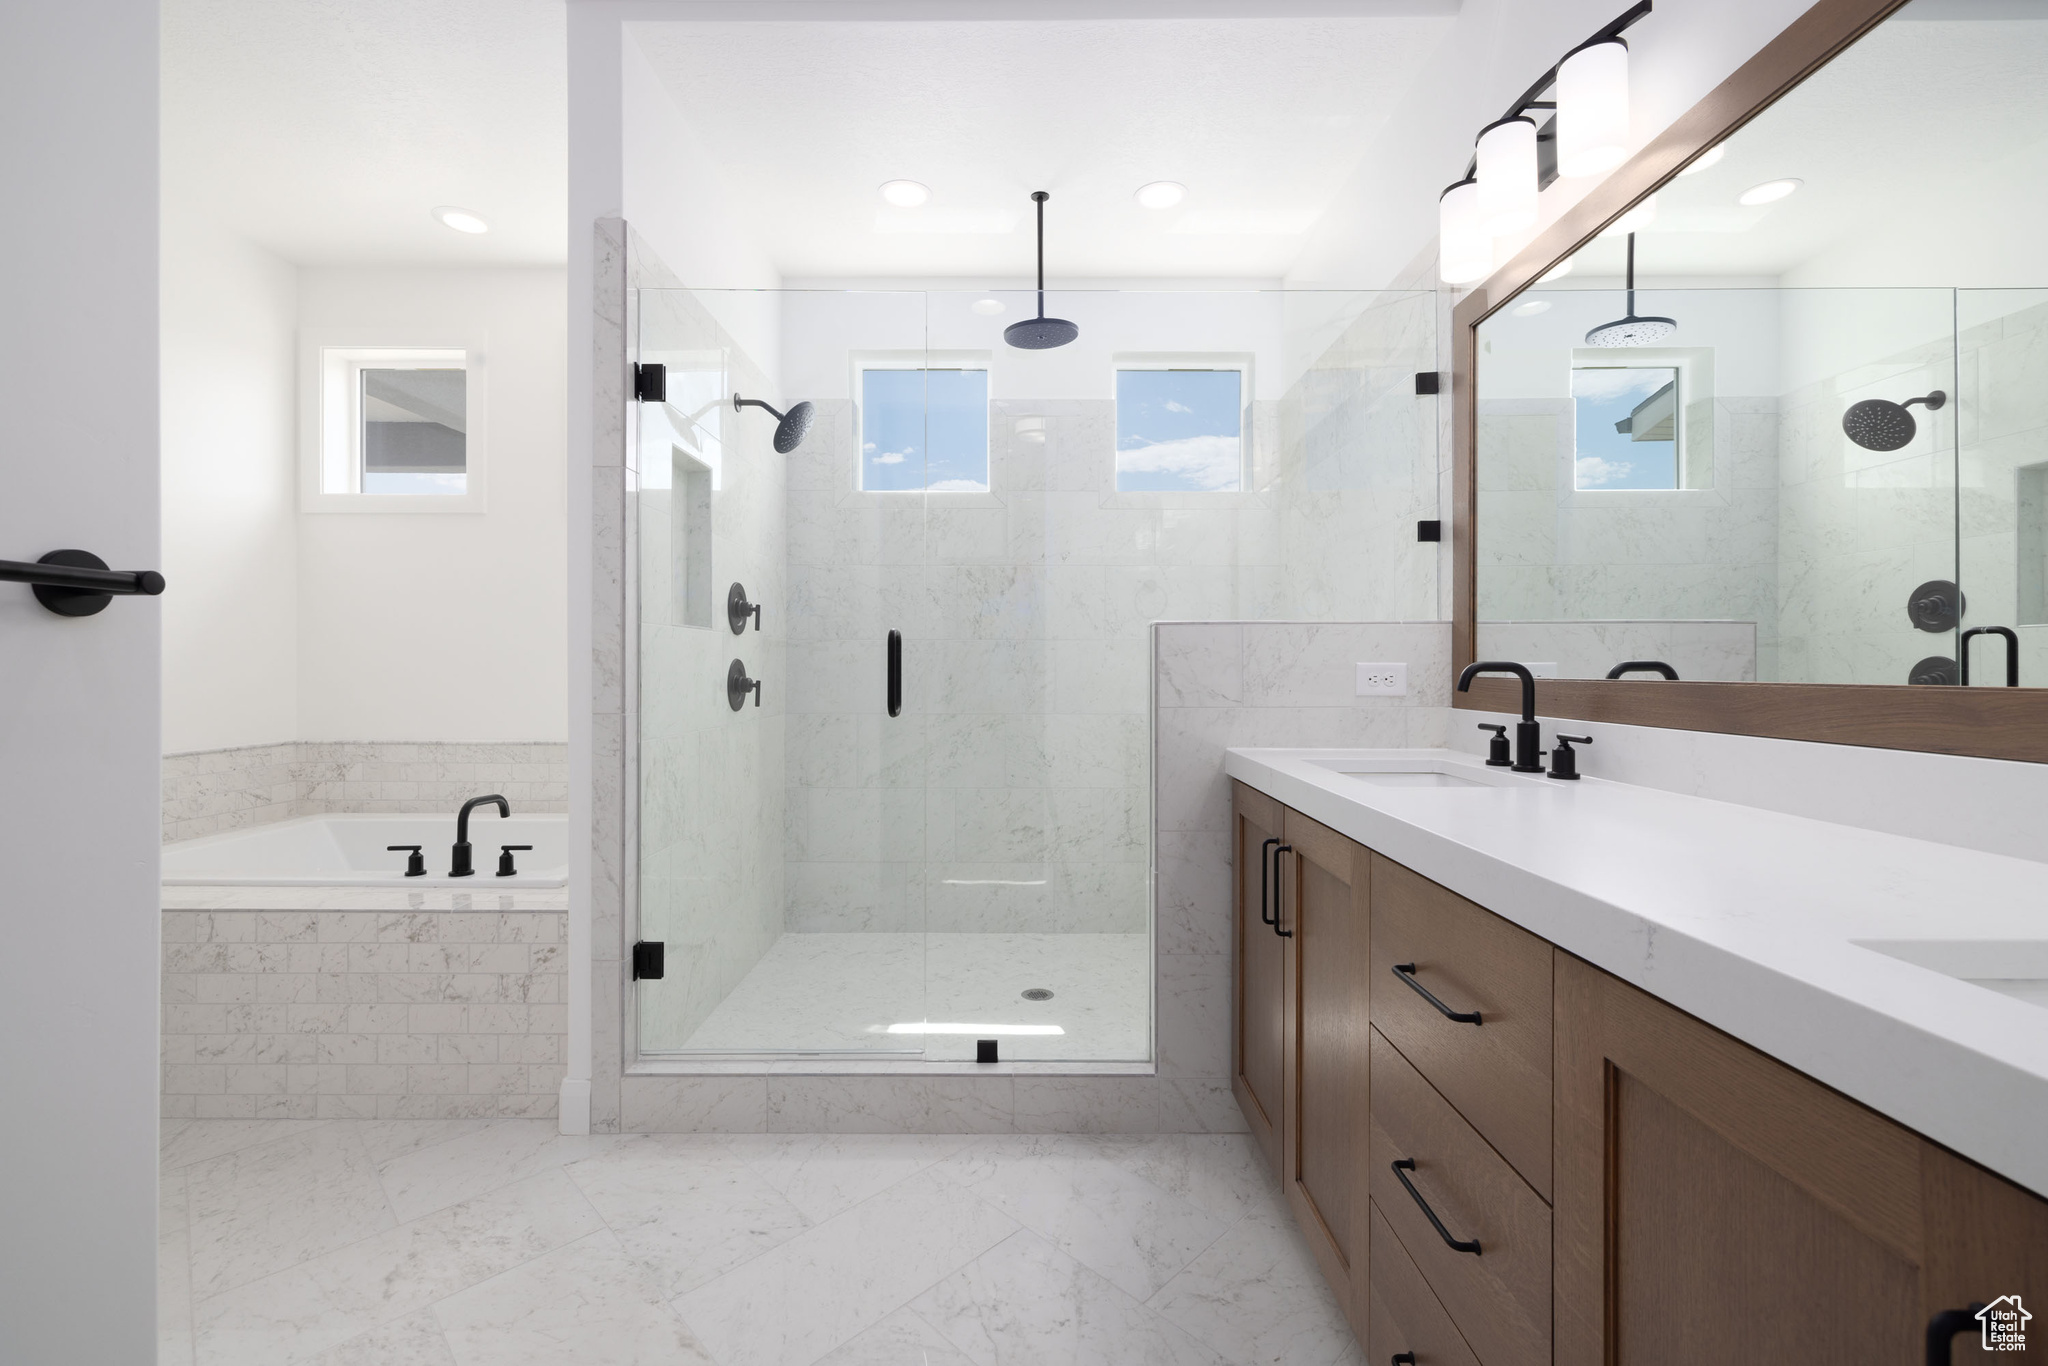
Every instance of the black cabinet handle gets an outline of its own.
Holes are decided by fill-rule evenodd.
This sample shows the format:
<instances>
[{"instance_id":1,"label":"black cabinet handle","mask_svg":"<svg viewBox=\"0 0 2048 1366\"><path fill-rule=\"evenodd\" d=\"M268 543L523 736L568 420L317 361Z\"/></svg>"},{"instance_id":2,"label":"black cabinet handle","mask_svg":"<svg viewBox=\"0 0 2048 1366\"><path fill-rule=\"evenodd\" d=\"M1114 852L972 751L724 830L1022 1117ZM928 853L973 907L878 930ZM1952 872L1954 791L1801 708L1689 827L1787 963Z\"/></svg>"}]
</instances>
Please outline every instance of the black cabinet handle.
<instances>
[{"instance_id":1,"label":"black cabinet handle","mask_svg":"<svg viewBox=\"0 0 2048 1366\"><path fill-rule=\"evenodd\" d=\"M1925 1360L1928 1366L1949 1366L1952 1361L1952 1339L1959 1333L1977 1328L1979 1324L1976 1316L1988 1307L1980 1302L1973 1302L1965 1308L1941 1311L1932 1317L1927 1326L1925 1342Z\"/></svg>"},{"instance_id":2,"label":"black cabinet handle","mask_svg":"<svg viewBox=\"0 0 2048 1366\"><path fill-rule=\"evenodd\" d=\"M1390 1360L1392 1366L1415 1366L1416 1356L1412 1351L1405 1351L1393 1355Z\"/></svg>"},{"instance_id":3,"label":"black cabinet handle","mask_svg":"<svg viewBox=\"0 0 2048 1366\"><path fill-rule=\"evenodd\" d=\"M892 718L900 715L902 706L902 637L899 631L892 629L887 634L887 714Z\"/></svg>"},{"instance_id":4,"label":"black cabinet handle","mask_svg":"<svg viewBox=\"0 0 2048 1366\"><path fill-rule=\"evenodd\" d=\"M1294 937L1294 932L1282 929L1280 923L1281 890L1280 855L1292 852L1292 846L1280 842L1273 850L1273 914L1270 923L1276 935L1283 938Z\"/></svg>"},{"instance_id":5,"label":"black cabinet handle","mask_svg":"<svg viewBox=\"0 0 2048 1366\"><path fill-rule=\"evenodd\" d=\"M1416 1165L1412 1159L1399 1159L1390 1164L1397 1178L1446 1244L1455 1250L1476 1255L1481 1255L1481 1244L1476 1240L1458 1240L1450 1234L1428 1203L1409 1179L1405 1172L1415 1169Z\"/></svg>"},{"instance_id":6,"label":"black cabinet handle","mask_svg":"<svg viewBox=\"0 0 2048 1366\"><path fill-rule=\"evenodd\" d=\"M1415 978L1416 963L1396 964L1391 971L1401 980L1424 998L1439 1012L1448 1019L1477 1026L1483 1022L1479 1011L1455 1011L1436 997Z\"/></svg>"},{"instance_id":7,"label":"black cabinet handle","mask_svg":"<svg viewBox=\"0 0 2048 1366\"><path fill-rule=\"evenodd\" d=\"M1272 848L1282 842L1276 837L1269 837L1263 841L1261 853L1261 898L1260 915L1262 923L1270 927L1275 924L1275 918L1269 909L1269 877Z\"/></svg>"}]
</instances>

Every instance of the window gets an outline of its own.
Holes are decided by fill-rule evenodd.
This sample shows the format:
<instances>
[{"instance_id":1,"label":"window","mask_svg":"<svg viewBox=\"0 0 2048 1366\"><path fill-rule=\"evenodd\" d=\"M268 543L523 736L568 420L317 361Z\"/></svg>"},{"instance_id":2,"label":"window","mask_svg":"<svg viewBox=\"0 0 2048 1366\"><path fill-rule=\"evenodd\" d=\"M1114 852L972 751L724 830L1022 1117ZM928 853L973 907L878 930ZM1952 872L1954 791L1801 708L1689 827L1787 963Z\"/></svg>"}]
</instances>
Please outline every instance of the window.
<instances>
[{"instance_id":1,"label":"window","mask_svg":"<svg viewBox=\"0 0 2048 1366\"><path fill-rule=\"evenodd\" d=\"M482 511L481 353L474 349L335 346L309 342L309 486L304 505L307 511L471 512Z\"/></svg>"},{"instance_id":2,"label":"window","mask_svg":"<svg viewBox=\"0 0 2048 1366\"><path fill-rule=\"evenodd\" d=\"M1244 488L1242 425L1244 370L1239 367L1186 368L1159 366L1116 369L1116 490L1234 492Z\"/></svg>"},{"instance_id":3,"label":"window","mask_svg":"<svg viewBox=\"0 0 2048 1366\"><path fill-rule=\"evenodd\" d=\"M1575 364L1571 377L1575 422L1574 485L1577 490L1674 490L1682 487L1679 455L1681 415L1680 368L1672 365L1624 366Z\"/></svg>"},{"instance_id":4,"label":"window","mask_svg":"<svg viewBox=\"0 0 2048 1366\"><path fill-rule=\"evenodd\" d=\"M986 492L989 487L989 390L987 368L936 368L865 365L860 368L861 422L861 489L873 491Z\"/></svg>"}]
</instances>

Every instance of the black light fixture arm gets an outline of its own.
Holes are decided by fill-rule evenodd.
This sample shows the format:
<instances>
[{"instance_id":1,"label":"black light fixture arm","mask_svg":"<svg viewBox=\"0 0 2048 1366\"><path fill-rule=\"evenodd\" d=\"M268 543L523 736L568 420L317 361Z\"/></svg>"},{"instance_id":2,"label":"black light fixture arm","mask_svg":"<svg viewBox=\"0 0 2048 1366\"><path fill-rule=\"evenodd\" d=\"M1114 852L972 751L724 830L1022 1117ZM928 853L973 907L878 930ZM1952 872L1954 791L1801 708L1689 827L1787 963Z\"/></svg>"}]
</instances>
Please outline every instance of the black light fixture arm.
<instances>
[{"instance_id":1,"label":"black light fixture arm","mask_svg":"<svg viewBox=\"0 0 2048 1366\"><path fill-rule=\"evenodd\" d=\"M1554 85L1559 67L1565 59L1587 47L1615 38L1653 10L1652 0L1638 0L1638 2L1564 55L1518 98L1510 105L1499 122L1517 118L1531 110L1554 110L1557 103L1540 99L1543 93ZM1466 179L1477 174L1476 154L1468 164Z\"/></svg>"},{"instance_id":2,"label":"black light fixture arm","mask_svg":"<svg viewBox=\"0 0 2048 1366\"><path fill-rule=\"evenodd\" d=\"M33 563L0 559L0 581L30 584L39 602L53 613L69 616L92 615L104 609L113 596L160 595L165 589L165 578L157 571L113 571L92 552L64 549L50 552Z\"/></svg>"}]
</instances>

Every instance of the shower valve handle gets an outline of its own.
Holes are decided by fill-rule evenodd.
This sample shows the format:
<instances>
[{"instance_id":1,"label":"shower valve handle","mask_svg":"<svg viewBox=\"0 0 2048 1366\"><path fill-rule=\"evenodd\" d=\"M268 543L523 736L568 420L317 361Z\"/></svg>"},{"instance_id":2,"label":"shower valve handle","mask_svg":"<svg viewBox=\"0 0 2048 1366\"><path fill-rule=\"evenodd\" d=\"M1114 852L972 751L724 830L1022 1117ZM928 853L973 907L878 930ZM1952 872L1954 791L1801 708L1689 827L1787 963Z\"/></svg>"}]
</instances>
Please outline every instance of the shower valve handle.
<instances>
[{"instance_id":1,"label":"shower valve handle","mask_svg":"<svg viewBox=\"0 0 2048 1366\"><path fill-rule=\"evenodd\" d=\"M417 845L395 845L386 847L389 852L409 852L409 857L404 877L417 877L426 875L426 868L422 852L423 846Z\"/></svg>"}]
</instances>

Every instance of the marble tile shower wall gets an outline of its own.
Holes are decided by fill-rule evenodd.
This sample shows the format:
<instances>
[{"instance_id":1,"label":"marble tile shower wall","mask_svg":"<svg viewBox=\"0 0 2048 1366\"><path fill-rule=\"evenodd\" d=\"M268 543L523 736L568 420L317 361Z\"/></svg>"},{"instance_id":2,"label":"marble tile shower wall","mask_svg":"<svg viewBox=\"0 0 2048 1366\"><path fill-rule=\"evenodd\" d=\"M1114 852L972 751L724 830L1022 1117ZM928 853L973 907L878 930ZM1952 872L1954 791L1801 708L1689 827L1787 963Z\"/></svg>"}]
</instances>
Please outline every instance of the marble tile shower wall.
<instances>
[{"instance_id":1,"label":"marble tile shower wall","mask_svg":"<svg viewBox=\"0 0 2048 1366\"><path fill-rule=\"evenodd\" d=\"M1898 452L1872 452L1851 443L1840 425L1846 407L1865 398L1896 398L1954 385L1953 342L1945 338L1801 387L1780 399L1778 590L1776 679L1788 682L1904 684L1916 660L1951 654L1955 637L1913 630L1905 610L1910 592L1923 581L1955 579L1957 571L1954 434L1956 409L1920 417L1916 439Z\"/></svg>"},{"instance_id":2,"label":"marble tile shower wall","mask_svg":"<svg viewBox=\"0 0 2048 1366\"><path fill-rule=\"evenodd\" d=\"M163 913L162 1116L170 1119L441 1119L555 1115L565 1056L565 912L185 911Z\"/></svg>"},{"instance_id":3,"label":"marble tile shower wall","mask_svg":"<svg viewBox=\"0 0 2048 1366\"><path fill-rule=\"evenodd\" d=\"M637 546L638 855L641 934L667 942L667 977L641 994L640 1042L647 1052L678 1047L760 959L784 929L784 732L794 688L786 661L786 461L771 448L774 423L751 414L736 417L723 402L696 418L695 428L719 447L720 483L710 497L711 619L707 625L683 624L684 534L672 516L677 448L662 425L642 426L632 498ZM659 289L640 293L640 357L671 366L671 394L694 371L718 397L735 392L779 401L764 372L688 289ZM765 608L759 628L735 637L724 618L726 586L736 580ZM729 663L737 657L763 685L759 704L732 710L724 686Z\"/></svg>"},{"instance_id":4,"label":"marble tile shower wall","mask_svg":"<svg viewBox=\"0 0 2048 1366\"><path fill-rule=\"evenodd\" d=\"M388 813L454 811L469 797L493 791L504 794L517 812L566 812L569 762L566 743L291 742L167 755L162 762L163 837L167 843L300 816L336 812Z\"/></svg>"},{"instance_id":5,"label":"marble tile shower wall","mask_svg":"<svg viewBox=\"0 0 2048 1366\"><path fill-rule=\"evenodd\" d=\"M1572 487L1573 432L1571 399L1483 400L1478 427L1479 619L1496 622L1672 619L1755 622L1757 676L1771 678L1776 659L1779 586L1779 406L1776 398L1720 397L1689 410L1689 421L1712 448L1712 486L1660 492L1581 492Z\"/></svg>"},{"instance_id":6,"label":"marble tile shower wall","mask_svg":"<svg viewBox=\"0 0 2048 1366\"><path fill-rule=\"evenodd\" d=\"M1959 374L1961 582L1969 599L1965 625L2008 624L2019 628L2021 684L2029 687L2048 683L2048 538L2048 492L2041 481L2048 476L2048 295L2037 291L1982 292L1984 300L1965 298L1974 312L1987 302L2009 309L2003 316L1965 327L1960 336ZM1996 642L1980 640L1973 655L1973 681L2004 681ZM2020 591L2022 579L2031 583L2031 591ZM2022 471L2030 487L2022 494Z\"/></svg>"}]
</instances>

